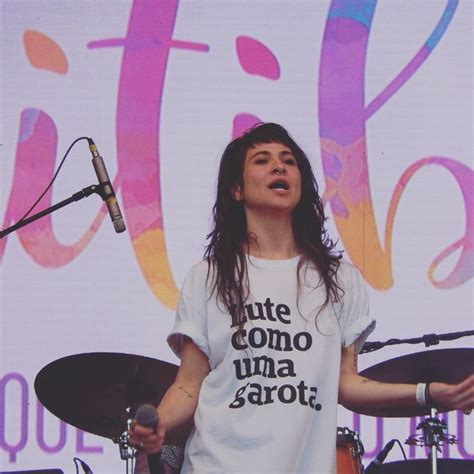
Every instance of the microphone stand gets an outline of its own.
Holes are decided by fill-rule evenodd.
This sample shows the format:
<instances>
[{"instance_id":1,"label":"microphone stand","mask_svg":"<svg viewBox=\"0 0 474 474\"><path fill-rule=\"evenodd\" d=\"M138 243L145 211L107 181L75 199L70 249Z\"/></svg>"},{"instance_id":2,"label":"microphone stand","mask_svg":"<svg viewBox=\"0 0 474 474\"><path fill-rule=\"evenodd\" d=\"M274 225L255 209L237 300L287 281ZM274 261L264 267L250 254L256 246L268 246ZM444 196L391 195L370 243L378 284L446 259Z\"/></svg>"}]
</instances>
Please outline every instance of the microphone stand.
<instances>
[{"instance_id":1,"label":"microphone stand","mask_svg":"<svg viewBox=\"0 0 474 474\"><path fill-rule=\"evenodd\" d=\"M417 344L424 343L426 347L439 344L442 341L449 341L461 338L467 336L474 336L474 330L470 330L466 331L463 331L451 333L437 334L426 334L421 337L402 339L390 339L384 342L377 341L366 342L359 353L367 353L375 351L387 346L402 344Z\"/></svg>"},{"instance_id":2,"label":"microphone stand","mask_svg":"<svg viewBox=\"0 0 474 474\"><path fill-rule=\"evenodd\" d=\"M31 223L32 222L74 202L76 202L91 195L91 194L96 193L104 199L103 194L103 186L99 184L100 185L92 185L82 189L81 191L77 192L70 197L25 219L21 220L15 224L5 229L0 231L0 239L13 232Z\"/></svg>"},{"instance_id":3,"label":"microphone stand","mask_svg":"<svg viewBox=\"0 0 474 474\"><path fill-rule=\"evenodd\" d=\"M20 220L15 224L5 229L0 231L0 239L13 232L55 211L89 196L94 193L99 195L104 202L110 196L104 189L104 184L91 185L75 193L70 197L27 218ZM137 451L128 443L129 439L128 431L131 429L132 421L130 415L131 407L126 408L127 416L127 430L120 435L119 442L119 447L122 460L126 460L126 474L133 474L134 466L134 459ZM111 186L106 183L109 188Z\"/></svg>"}]
</instances>

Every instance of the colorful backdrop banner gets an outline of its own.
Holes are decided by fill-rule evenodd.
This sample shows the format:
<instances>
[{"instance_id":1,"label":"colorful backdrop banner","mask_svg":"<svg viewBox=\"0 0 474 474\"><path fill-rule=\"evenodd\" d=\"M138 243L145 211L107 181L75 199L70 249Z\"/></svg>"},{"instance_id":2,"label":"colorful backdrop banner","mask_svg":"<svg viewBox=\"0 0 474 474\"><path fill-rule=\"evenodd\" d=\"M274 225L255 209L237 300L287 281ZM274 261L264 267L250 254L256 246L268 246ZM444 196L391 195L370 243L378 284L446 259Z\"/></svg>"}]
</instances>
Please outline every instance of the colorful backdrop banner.
<instances>
[{"instance_id":1,"label":"colorful backdrop banner","mask_svg":"<svg viewBox=\"0 0 474 474\"><path fill-rule=\"evenodd\" d=\"M3 470L58 468L72 473L74 456L84 459L95 472L116 473L126 469L117 446L108 439L81 431L52 416L38 401L34 389L35 376L48 363L68 355L92 352L128 353L178 363L166 344L182 282L190 266L203 256L214 197L219 158L229 140L261 120L284 124L310 157L326 207L329 230L347 259L360 268L370 290L372 312L378 321L372 341L470 330L473 325L474 217L472 139L473 5L469 0L396 0L391 2L340 0L291 1L249 0L143 0L91 1L1 0L1 174L0 213L2 230L18 221L48 185L69 145L80 136L92 137L106 163L126 221L127 233L115 234L102 199L94 195L35 222L0 240L1 300L0 423L0 465ZM404 439L415 433L419 420L360 417L341 408L339 424L357 431L365 447L365 464L392 438ZM97 182L86 141L76 143L54 183L33 211L40 211ZM441 456L474 460L472 418L457 412L442 415L458 442L442 449ZM359 357L362 369L391 358L426 349L423 345L390 347ZM472 337L441 344L434 349L472 347ZM405 447L409 458L426 458L425 448Z\"/></svg>"}]
</instances>

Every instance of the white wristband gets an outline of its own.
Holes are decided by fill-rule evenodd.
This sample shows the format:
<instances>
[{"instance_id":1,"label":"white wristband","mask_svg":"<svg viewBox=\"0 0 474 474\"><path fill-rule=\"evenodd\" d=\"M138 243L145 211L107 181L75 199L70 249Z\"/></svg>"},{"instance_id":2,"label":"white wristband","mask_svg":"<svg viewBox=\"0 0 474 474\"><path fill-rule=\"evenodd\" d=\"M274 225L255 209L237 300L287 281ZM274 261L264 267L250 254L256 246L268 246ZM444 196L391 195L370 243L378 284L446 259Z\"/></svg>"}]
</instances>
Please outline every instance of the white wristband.
<instances>
[{"instance_id":1,"label":"white wristband","mask_svg":"<svg viewBox=\"0 0 474 474\"><path fill-rule=\"evenodd\" d=\"M427 407L428 405L426 398L426 383L418 383L416 387L416 400L417 402L420 407Z\"/></svg>"}]
</instances>

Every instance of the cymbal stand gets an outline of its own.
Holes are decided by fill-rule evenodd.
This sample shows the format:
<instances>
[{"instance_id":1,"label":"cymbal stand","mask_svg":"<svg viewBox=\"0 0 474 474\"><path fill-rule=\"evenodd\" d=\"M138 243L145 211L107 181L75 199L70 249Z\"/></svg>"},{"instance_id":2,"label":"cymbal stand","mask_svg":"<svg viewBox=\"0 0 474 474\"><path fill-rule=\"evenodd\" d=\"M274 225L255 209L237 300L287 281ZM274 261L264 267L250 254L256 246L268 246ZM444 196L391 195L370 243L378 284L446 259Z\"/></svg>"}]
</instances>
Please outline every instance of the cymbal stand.
<instances>
[{"instance_id":1,"label":"cymbal stand","mask_svg":"<svg viewBox=\"0 0 474 474\"><path fill-rule=\"evenodd\" d=\"M133 462L135 458L136 450L129 443L129 436L128 432L131 428L133 420L130 415L131 411L131 407L126 408L127 416L127 430L122 433L119 438L119 447L121 459L126 461L126 474L133 474Z\"/></svg>"},{"instance_id":2,"label":"cymbal stand","mask_svg":"<svg viewBox=\"0 0 474 474\"><path fill-rule=\"evenodd\" d=\"M410 445L425 446L431 447L430 448L431 470L432 474L438 474L437 464L438 456L438 451L440 451L440 446L447 444L455 444L457 441L456 437L447 433L447 423L437 417L437 412L435 408L430 408L430 417L419 423L416 429L422 429L423 433L422 435L412 435L407 439L406 444Z\"/></svg>"}]
</instances>

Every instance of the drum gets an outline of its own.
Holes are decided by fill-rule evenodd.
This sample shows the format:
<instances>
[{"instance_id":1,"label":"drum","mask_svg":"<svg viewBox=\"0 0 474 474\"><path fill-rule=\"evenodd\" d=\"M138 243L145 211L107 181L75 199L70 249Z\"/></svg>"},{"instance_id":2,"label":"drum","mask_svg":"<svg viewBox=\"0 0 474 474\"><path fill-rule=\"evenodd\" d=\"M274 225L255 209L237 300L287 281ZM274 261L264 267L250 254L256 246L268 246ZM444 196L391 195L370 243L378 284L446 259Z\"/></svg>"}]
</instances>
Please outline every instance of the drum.
<instances>
[{"instance_id":1,"label":"drum","mask_svg":"<svg viewBox=\"0 0 474 474\"><path fill-rule=\"evenodd\" d=\"M414 460L401 461L386 463L380 466L379 474L431 474L432 472L431 460L425 459L416 459ZM437 470L438 474L472 474L474 471L474 460L456 459L438 459L437 464Z\"/></svg>"},{"instance_id":2,"label":"drum","mask_svg":"<svg viewBox=\"0 0 474 474\"><path fill-rule=\"evenodd\" d=\"M361 459L364 452L363 446L357 434L346 427L341 428L339 426L337 429L336 456L337 460L337 474L361 474L363 471Z\"/></svg>"}]
</instances>

